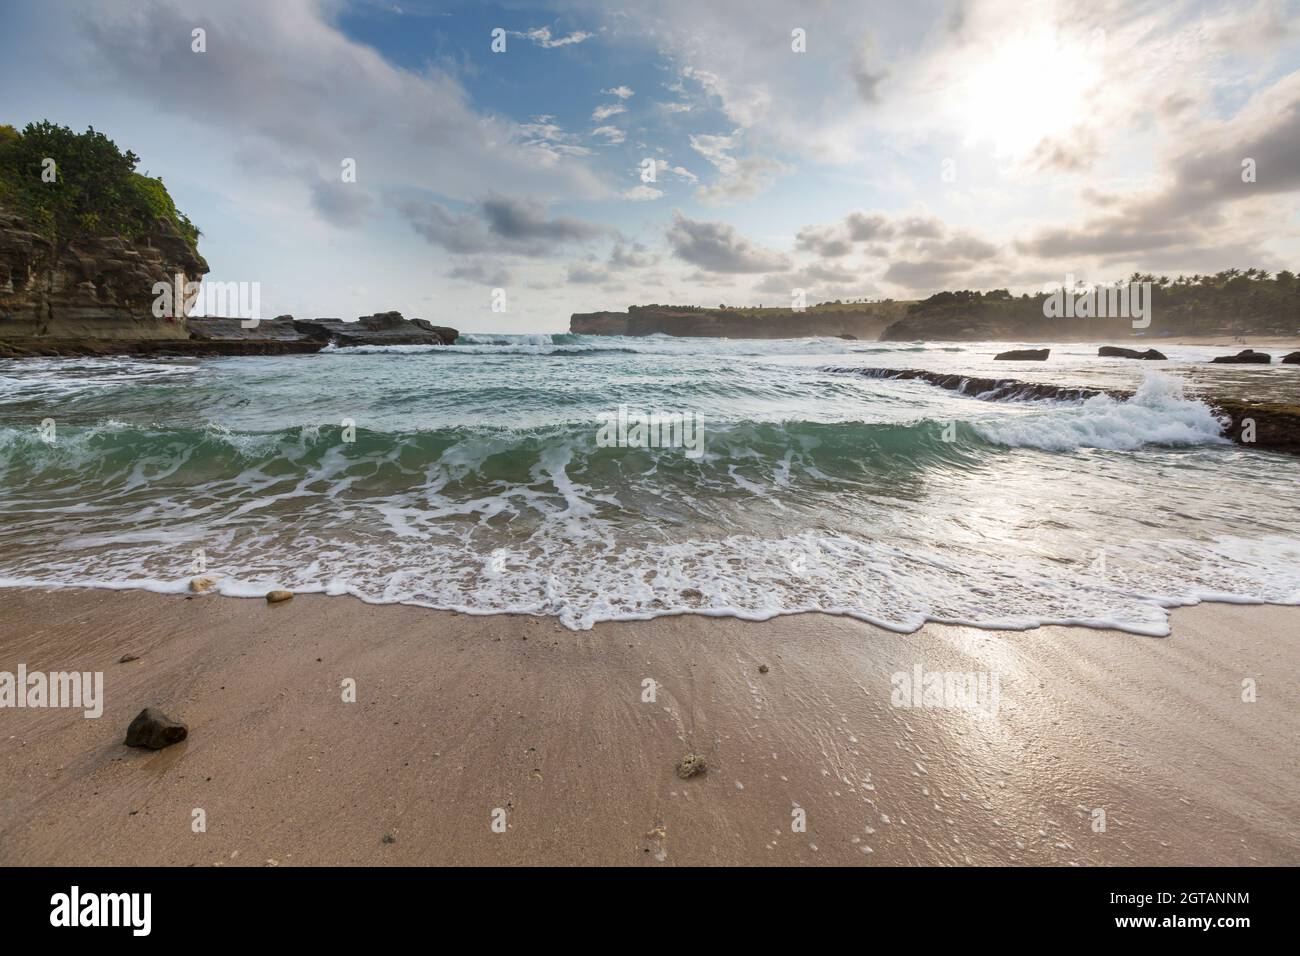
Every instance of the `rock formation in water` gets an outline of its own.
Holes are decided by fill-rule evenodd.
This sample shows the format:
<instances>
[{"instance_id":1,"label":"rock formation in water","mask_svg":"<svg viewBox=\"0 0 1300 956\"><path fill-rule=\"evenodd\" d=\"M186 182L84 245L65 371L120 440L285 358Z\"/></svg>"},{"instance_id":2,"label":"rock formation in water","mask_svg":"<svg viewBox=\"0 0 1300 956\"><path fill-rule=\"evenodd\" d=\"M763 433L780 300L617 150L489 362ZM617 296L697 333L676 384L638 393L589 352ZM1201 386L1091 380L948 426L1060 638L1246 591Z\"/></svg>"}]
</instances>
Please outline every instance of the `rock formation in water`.
<instances>
[{"instance_id":1,"label":"rock formation in water","mask_svg":"<svg viewBox=\"0 0 1300 956\"><path fill-rule=\"evenodd\" d=\"M1221 364L1267 364L1271 362L1271 354L1257 352L1251 349L1245 349L1234 355L1221 356L1211 359L1212 363Z\"/></svg>"},{"instance_id":2,"label":"rock formation in water","mask_svg":"<svg viewBox=\"0 0 1300 956\"><path fill-rule=\"evenodd\" d=\"M294 327L305 336L324 342L342 346L381 345L448 345L454 343L459 333L454 329L434 325L422 319L407 320L397 310L361 317L354 323L328 318L294 322Z\"/></svg>"},{"instance_id":3,"label":"rock formation in water","mask_svg":"<svg viewBox=\"0 0 1300 956\"><path fill-rule=\"evenodd\" d=\"M1126 389L1074 387L1006 379L981 378L927 370L849 367L828 367L821 370L830 373L856 375L871 379L916 380L986 401L1020 401L1048 399L1070 401L1081 401L1105 394L1118 401L1128 401L1135 393ZM1255 402L1223 397L1205 396L1201 399L1217 413L1222 426L1222 436L1246 447L1300 455L1300 405L1271 402Z\"/></svg>"},{"instance_id":4,"label":"rock formation in water","mask_svg":"<svg viewBox=\"0 0 1300 956\"><path fill-rule=\"evenodd\" d=\"M1168 360L1166 355L1150 347L1144 351L1114 346L1102 346L1098 351L1099 357L1117 357L1144 360Z\"/></svg>"}]
</instances>

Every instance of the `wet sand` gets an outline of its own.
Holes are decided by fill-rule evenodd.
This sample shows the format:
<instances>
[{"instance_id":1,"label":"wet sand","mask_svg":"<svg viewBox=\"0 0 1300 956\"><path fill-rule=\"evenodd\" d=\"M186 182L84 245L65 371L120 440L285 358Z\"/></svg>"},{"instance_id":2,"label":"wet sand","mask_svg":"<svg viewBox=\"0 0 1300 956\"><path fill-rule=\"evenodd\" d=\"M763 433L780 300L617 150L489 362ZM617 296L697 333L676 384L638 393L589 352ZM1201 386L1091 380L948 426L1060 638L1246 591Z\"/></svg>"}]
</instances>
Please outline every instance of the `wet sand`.
<instances>
[{"instance_id":1,"label":"wet sand","mask_svg":"<svg viewBox=\"0 0 1300 956\"><path fill-rule=\"evenodd\" d=\"M760 623L689 615L571 632L544 618L461 615L306 594L274 607L257 600L81 590L0 592L0 670L103 670L107 701L99 720L71 710L0 709L0 864L306 865L311 864L1080 864L1300 864L1300 708L1296 708L1300 607L1209 605L1176 611L1168 639L1062 626L1013 633L934 625L904 636L846 618L807 614ZM941 706L895 707L893 675L923 670L996 673L1000 695L995 715ZM155 753L122 746L126 725L146 704L159 707L191 728L188 741ZM681 781L673 767L689 751L706 757L707 773ZM357 702L344 703L341 683L355 679ZM1242 702L1242 681L1255 680L1258 699ZM207 832L193 832L194 809L204 810ZM504 810L505 833L492 831L496 809Z\"/></svg>"}]
</instances>

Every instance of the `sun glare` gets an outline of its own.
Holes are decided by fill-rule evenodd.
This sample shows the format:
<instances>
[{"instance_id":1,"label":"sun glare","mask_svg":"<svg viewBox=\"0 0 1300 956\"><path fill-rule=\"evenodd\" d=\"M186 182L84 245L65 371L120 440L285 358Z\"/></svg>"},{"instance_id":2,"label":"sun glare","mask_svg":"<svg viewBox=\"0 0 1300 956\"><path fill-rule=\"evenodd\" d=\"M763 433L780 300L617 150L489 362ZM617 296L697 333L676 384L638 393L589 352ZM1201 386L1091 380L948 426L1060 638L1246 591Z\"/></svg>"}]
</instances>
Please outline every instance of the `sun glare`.
<instances>
[{"instance_id":1,"label":"sun glare","mask_svg":"<svg viewBox=\"0 0 1300 956\"><path fill-rule=\"evenodd\" d=\"M965 125L966 145L989 141L1000 158L1022 159L1045 139L1061 137L1080 121L1084 110L1086 93L1100 73L1100 53L1097 42L1085 43L1063 38L1049 30L1012 38L977 63L958 86L959 113Z\"/></svg>"}]
</instances>

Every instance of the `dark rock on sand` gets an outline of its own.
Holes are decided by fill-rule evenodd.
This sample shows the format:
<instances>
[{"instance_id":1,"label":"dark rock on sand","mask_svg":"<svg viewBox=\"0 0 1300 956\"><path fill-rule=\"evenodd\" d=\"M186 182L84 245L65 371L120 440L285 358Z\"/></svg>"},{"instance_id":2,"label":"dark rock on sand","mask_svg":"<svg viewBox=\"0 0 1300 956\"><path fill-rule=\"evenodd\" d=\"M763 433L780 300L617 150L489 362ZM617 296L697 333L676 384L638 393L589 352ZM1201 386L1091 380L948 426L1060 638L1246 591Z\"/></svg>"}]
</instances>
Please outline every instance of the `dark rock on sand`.
<instances>
[{"instance_id":1,"label":"dark rock on sand","mask_svg":"<svg viewBox=\"0 0 1300 956\"><path fill-rule=\"evenodd\" d=\"M1142 351L1122 347L1102 346L1098 351L1098 355L1102 357L1116 357L1145 360L1167 360L1167 356L1152 348Z\"/></svg>"},{"instance_id":2,"label":"dark rock on sand","mask_svg":"<svg viewBox=\"0 0 1300 956\"><path fill-rule=\"evenodd\" d=\"M995 355L995 360L1008 360L1041 361L1045 360L1049 357L1050 349L1023 349L1021 350L1012 350Z\"/></svg>"},{"instance_id":3,"label":"dark rock on sand","mask_svg":"<svg viewBox=\"0 0 1300 956\"><path fill-rule=\"evenodd\" d=\"M1300 364L1300 351L1296 351L1288 354L1279 361L1284 364Z\"/></svg>"},{"instance_id":4,"label":"dark rock on sand","mask_svg":"<svg viewBox=\"0 0 1300 956\"><path fill-rule=\"evenodd\" d=\"M1212 363L1223 364L1266 364L1271 362L1271 355L1255 351L1251 349L1245 349L1235 355L1229 356L1221 356L1211 359Z\"/></svg>"},{"instance_id":5,"label":"dark rock on sand","mask_svg":"<svg viewBox=\"0 0 1300 956\"><path fill-rule=\"evenodd\" d=\"M760 664L757 671L761 674L767 674L769 671L769 666L766 664Z\"/></svg>"},{"instance_id":6,"label":"dark rock on sand","mask_svg":"<svg viewBox=\"0 0 1300 956\"><path fill-rule=\"evenodd\" d=\"M127 653L120 658L118 663L123 664L139 660L140 658L136 655Z\"/></svg>"},{"instance_id":7,"label":"dark rock on sand","mask_svg":"<svg viewBox=\"0 0 1300 956\"><path fill-rule=\"evenodd\" d=\"M159 750L186 739L188 732L186 725L173 720L161 712L152 708L145 708L129 725L124 743L128 746L154 750Z\"/></svg>"},{"instance_id":8,"label":"dark rock on sand","mask_svg":"<svg viewBox=\"0 0 1300 956\"><path fill-rule=\"evenodd\" d=\"M269 604L280 603L291 600L294 596L294 592L284 589L276 589L266 593L266 599Z\"/></svg>"},{"instance_id":9,"label":"dark rock on sand","mask_svg":"<svg viewBox=\"0 0 1300 956\"><path fill-rule=\"evenodd\" d=\"M705 759L701 756L694 754L688 754L677 764L676 771L679 778L688 779L696 775L706 772L707 766Z\"/></svg>"}]
</instances>

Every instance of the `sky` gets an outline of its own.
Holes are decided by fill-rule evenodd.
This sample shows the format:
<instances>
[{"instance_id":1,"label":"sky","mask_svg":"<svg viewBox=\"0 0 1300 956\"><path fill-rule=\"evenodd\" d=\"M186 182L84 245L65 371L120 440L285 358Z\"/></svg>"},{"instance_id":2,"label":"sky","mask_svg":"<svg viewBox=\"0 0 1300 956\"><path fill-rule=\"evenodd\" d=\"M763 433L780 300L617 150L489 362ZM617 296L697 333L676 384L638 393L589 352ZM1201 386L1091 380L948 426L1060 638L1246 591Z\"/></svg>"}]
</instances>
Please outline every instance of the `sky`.
<instances>
[{"instance_id":1,"label":"sky","mask_svg":"<svg viewBox=\"0 0 1300 956\"><path fill-rule=\"evenodd\" d=\"M1051 283L1115 281L1135 271L1169 274L1300 267L1300 8L1282 0L1222 3L1108 2L663 0L503 3L360 0L2 0L0 21L0 122L93 126L141 157L140 170L163 178L178 206L199 226L212 281L260 282L262 314L350 318L390 309L466 331L562 332L572 311L621 310L634 303L790 306L798 289L809 301L922 297L947 288L1038 290Z\"/></svg>"}]
</instances>

